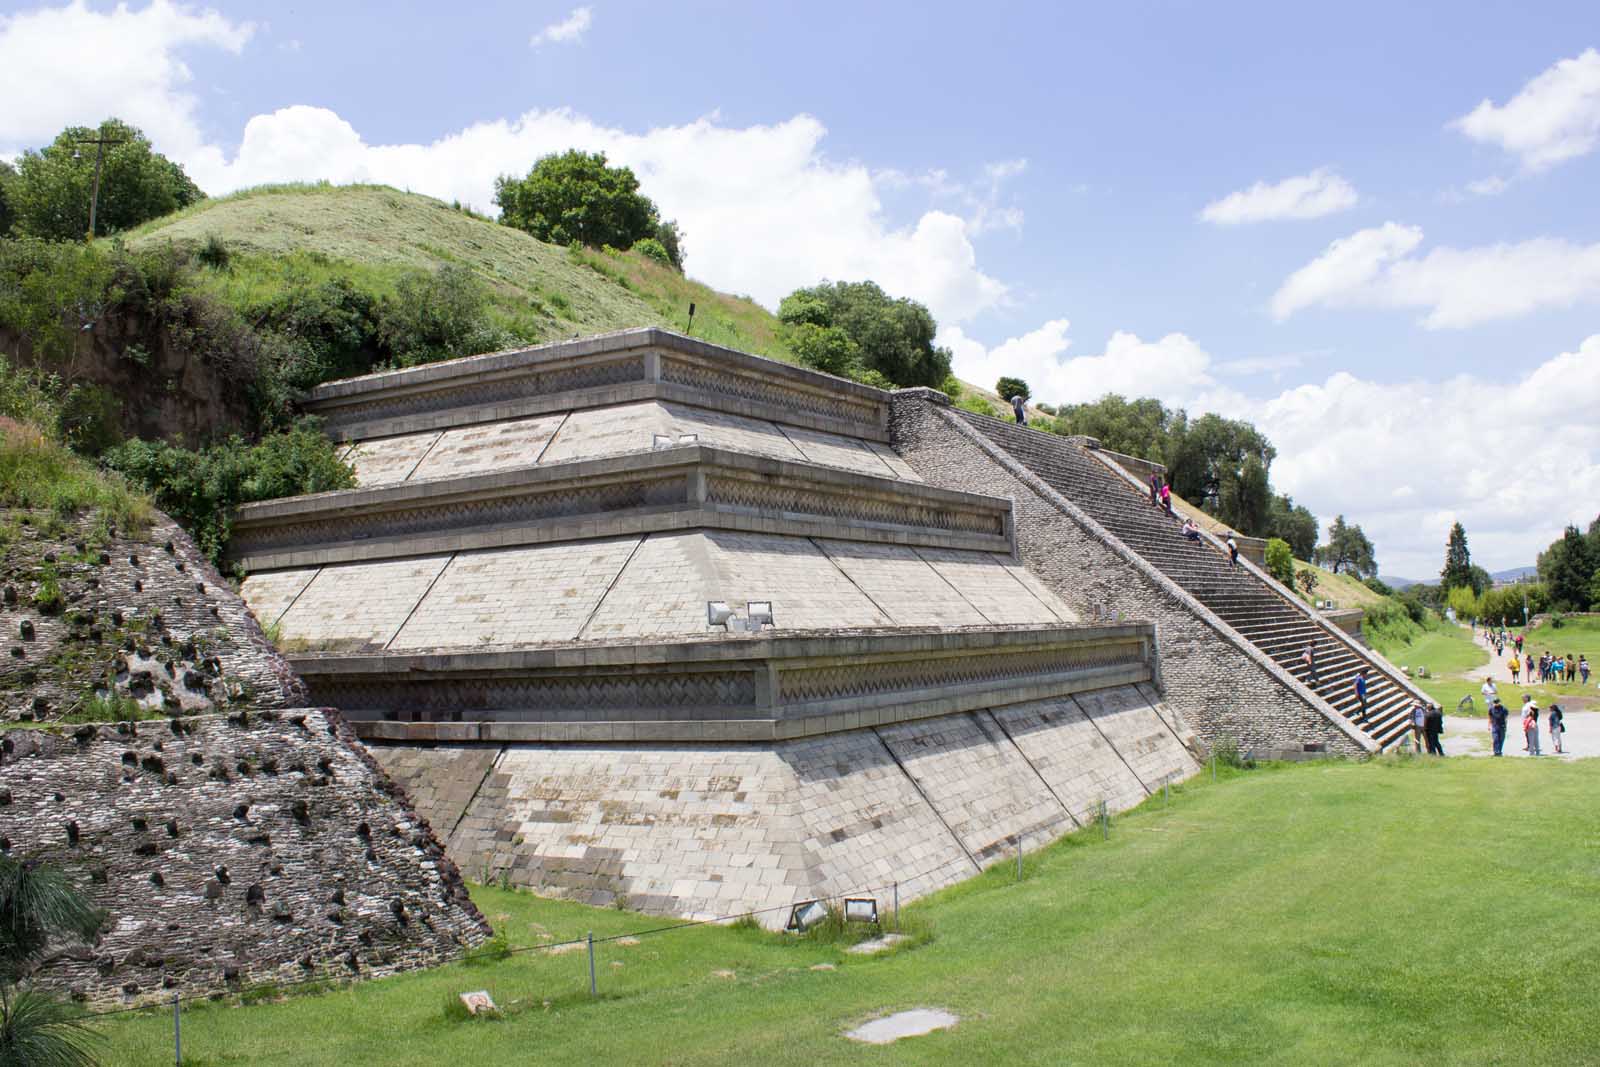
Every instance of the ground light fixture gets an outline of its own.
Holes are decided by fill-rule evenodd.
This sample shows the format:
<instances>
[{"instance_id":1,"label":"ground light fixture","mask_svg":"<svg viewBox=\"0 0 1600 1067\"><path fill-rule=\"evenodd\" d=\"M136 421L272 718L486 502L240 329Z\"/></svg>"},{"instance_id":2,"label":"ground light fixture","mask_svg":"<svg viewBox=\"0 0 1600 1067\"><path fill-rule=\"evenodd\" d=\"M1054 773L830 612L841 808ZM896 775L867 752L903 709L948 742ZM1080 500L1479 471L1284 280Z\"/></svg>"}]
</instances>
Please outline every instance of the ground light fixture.
<instances>
[{"instance_id":1,"label":"ground light fixture","mask_svg":"<svg viewBox=\"0 0 1600 1067\"><path fill-rule=\"evenodd\" d=\"M747 605L747 611L746 618L750 626L755 629L775 626L771 602L749 601Z\"/></svg>"},{"instance_id":2,"label":"ground light fixture","mask_svg":"<svg viewBox=\"0 0 1600 1067\"><path fill-rule=\"evenodd\" d=\"M874 924L878 923L878 912L876 900L872 898L846 898L844 902L845 916L846 921Z\"/></svg>"},{"instance_id":3,"label":"ground light fixture","mask_svg":"<svg viewBox=\"0 0 1600 1067\"><path fill-rule=\"evenodd\" d=\"M734 611L726 602L718 601L707 601L707 608L708 626L727 626L735 617Z\"/></svg>"},{"instance_id":4,"label":"ground light fixture","mask_svg":"<svg viewBox=\"0 0 1600 1067\"><path fill-rule=\"evenodd\" d=\"M652 449L656 450L698 443L698 433L688 433L675 435L657 433L652 435Z\"/></svg>"},{"instance_id":5,"label":"ground light fixture","mask_svg":"<svg viewBox=\"0 0 1600 1067\"><path fill-rule=\"evenodd\" d=\"M827 918L827 907L820 900L810 900L797 903L793 907L785 929L803 934Z\"/></svg>"}]
</instances>

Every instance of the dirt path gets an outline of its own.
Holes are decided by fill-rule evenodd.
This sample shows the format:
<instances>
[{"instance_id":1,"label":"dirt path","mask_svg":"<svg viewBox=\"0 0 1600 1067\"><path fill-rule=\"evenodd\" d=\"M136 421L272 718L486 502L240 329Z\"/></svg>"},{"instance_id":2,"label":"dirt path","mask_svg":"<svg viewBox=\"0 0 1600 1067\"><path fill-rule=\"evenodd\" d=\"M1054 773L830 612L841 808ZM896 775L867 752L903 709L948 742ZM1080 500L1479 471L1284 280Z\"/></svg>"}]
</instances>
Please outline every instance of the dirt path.
<instances>
[{"instance_id":1,"label":"dirt path","mask_svg":"<svg viewBox=\"0 0 1600 1067\"><path fill-rule=\"evenodd\" d=\"M1586 711L1566 711L1564 718L1567 728L1563 743L1564 754L1556 757L1543 715L1540 722L1540 743L1544 758L1571 759L1600 756L1600 712ZM1446 755L1492 756L1492 746L1487 719L1446 716L1442 744ZM1524 758L1530 755L1523 751L1525 740L1520 724L1520 714L1513 708L1508 725L1508 733L1504 746L1504 756Z\"/></svg>"}]
</instances>

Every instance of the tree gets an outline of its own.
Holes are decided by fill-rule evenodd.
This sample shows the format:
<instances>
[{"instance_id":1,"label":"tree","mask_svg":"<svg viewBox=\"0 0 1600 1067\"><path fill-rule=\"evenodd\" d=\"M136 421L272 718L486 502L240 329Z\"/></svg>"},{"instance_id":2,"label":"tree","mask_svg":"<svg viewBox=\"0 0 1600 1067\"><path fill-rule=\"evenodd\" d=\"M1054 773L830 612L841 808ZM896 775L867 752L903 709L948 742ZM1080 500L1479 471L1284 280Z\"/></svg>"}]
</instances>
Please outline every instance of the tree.
<instances>
[{"instance_id":1,"label":"tree","mask_svg":"<svg viewBox=\"0 0 1600 1067\"><path fill-rule=\"evenodd\" d=\"M1537 561L1538 573L1549 589L1550 596L1556 608L1566 610L1581 609L1589 604L1589 590L1597 568L1590 556L1588 541L1576 525L1569 525L1561 538L1540 554Z\"/></svg>"},{"instance_id":2,"label":"tree","mask_svg":"<svg viewBox=\"0 0 1600 1067\"><path fill-rule=\"evenodd\" d=\"M88 234L96 155L95 146L76 143L87 138L120 139L122 143L105 145L95 228L97 235L114 234L204 199L204 193L188 178L181 166L153 150L150 142L140 130L111 117L95 128L69 127L43 150L25 152L18 163L16 177L7 196L18 233L54 240L77 240Z\"/></svg>"},{"instance_id":3,"label":"tree","mask_svg":"<svg viewBox=\"0 0 1600 1067\"><path fill-rule=\"evenodd\" d=\"M1285 585L1291 585L1294 579L1293 555L1290 545L1280 538L1272 538L1267 541L1264 556L1266 569L1272 576Z\"/></svg>"},{"instance_id":4,"label":"tree","mask_svg":"<svg viewBox=\"0 0 1600 1067\"><path fill-rule=\"evenodd\" d=\"M1088 436L1099 440L1103 448L1168 464L1173 453L1175 439L1182 436L1188 419L1182 409L1169 409L1153 397L1129 400L1119 394L1106 394L1096 402L1061 406L1054 427L1056 433L1066 436Z\"/></svg>"},{"instance_id":5,"label":"tree","mask_svg":"<svg viewBox=\"0 0 1600 1067\"><path fill-rule=\"evenodd\" d=\"M0 159L0 237L4 237L11 231L15 217L12 201L15 195L14 186L18 178L15 168L8 162Z\"/></svg>"},{"instance_id":6,"label":"tree","mask_svg":"<svg viewBox=\"0 0 1600 1067\"><path fill-rule=\"evenodd\" d=\"M1031 391L1025 381L1019 378L1007 376L1003 376L998 379L995 387L997 394L1008 404L1014 396L1020 396L1026 403L1031 397Z\"/></svg>"},{"instance_id":7,"label":"tree","mask_svg":"<svg viewBox=\"0 0 1600 1067\"><path fill-rule=\"evenodd\" d=\"M1267 535L1287 541L1296 559L1310 560L1314 552L1318 534L1319 525L1315 515L1303 506L1296 505L1290 496L1275 493L1268 510Z\"/></svg>"},{"instance_id":8,"label":"tree","mask_svg":"<svg viewBox=\"0 0 1600 1067\"><path fill-rule=\"evenodd\" d=\"M1187 500L1198 502L1231 526L1249 535L1264 533L1270 506L1269 471L1276 452L1265 436L1249 423L1208 413L1192 421L1177 436L1166 463L1174 491Z\"/></svg>"},{"instance_id":9,"label":"tree","mask_svg":"<svg viewBox=\"0 0 1600 1067\"><path fill-rule=\"evenodd\" d=\"M106 916L83 897L59 871L39 863L0 854L0 1064L78 1067L95 1063L90 1045L97 1035L82 1024L80 1014L66 1004L35 989L19 986L44 956L52 940L62 937L91 940Z\"/></svg>"},{"instance_id":10,"label":"tree","mask_svg":"<svg viewBox=\"0 0 1600 1067\"><path fill-rule=\"evenodd\" d=\"M505 174L496 179L494 201L501 209L501 221L547 242L628 249L644 238L660 240L676 267L682 268L681 235L675 222L662 223L655 203L639 192L639 181L629 167L608 165L604 152L585 153L573 148L564 153L547 155L536 162L524 179Z\"/></svg>"},{"instance_id":11,"label":"tree","mask_svg":"<svg viewBox=\"0 0 1600 1067\"><path fill-rule=\"evenodd\" d=\"M853 283L824 281L820 285L795 290L779 304L779 319L791 329L805 325L839 329L859 350L859 369L863 372L876 372L893 385L939 387L950 372L950 350L936 347L933 342L938 327L926 306L906 298L893 299L872 281Z\"/></svg>"},{"instance_id":12,"label":"tree","mask_svg":"<svg viewBox=\"0 0 1600 1067\"><path fill-rule=\"evenodd\" d=\"M1337 516L1329 532L1329 543L1316 549L1317 562L1324 564L1337 575L1344 568L1360 577L1377 574L1378 569L1373 545L1358 525L1346 523L1342 514Z\"/></svg>"},{"instance_id":13,"label":"tree","mask_svg":"<svg viewBox=\"0 0 1600 1067\"><path fill-rule=\"evenodd\" d=\"M1463 525L1459 521L1453 524L1449 534L1444 567L1441 573L1441 586L1447 594L1450 590L1461 587L1469 587L1473 584L1472 562Z\"/></svg>"}]
</instances>

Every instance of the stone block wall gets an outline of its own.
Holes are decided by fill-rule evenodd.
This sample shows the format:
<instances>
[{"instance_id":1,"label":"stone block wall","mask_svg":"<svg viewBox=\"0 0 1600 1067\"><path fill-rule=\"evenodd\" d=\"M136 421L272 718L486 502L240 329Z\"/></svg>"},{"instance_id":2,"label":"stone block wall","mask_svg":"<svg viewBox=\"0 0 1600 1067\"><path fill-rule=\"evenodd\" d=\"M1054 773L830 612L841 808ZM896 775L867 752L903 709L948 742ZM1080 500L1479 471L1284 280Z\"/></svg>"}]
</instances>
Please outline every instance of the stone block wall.
<instances>
[{"instance_id":1,"label":"stone block wall","mask_svg":"<svg viewBox=\"0 0 1600 1067\"><path fill-rule=\"evenodd\" d=\"M1013 460L983 441L924 391L910 390L895 394L890 416L896 452L931 485L1012 498L1018 553L1030 572L1086 618L1108 611L1125 618L1152 621L1156 627L1161 692L1209 745L1226 739L1262 754L1286 750L1303 751L1308 743L1330 753L1361 755L1370 747L1356 732L1318 712L1292 688L1292 681L1270 659L1241 639L1230 636L1226 625L1180 587L1143 562Z\"/></svg>"},{"instance_id":2,"label":"stone block wall","mask_svg":"<svg viewBox=\"0 0 1600 1067\"><path fill-rule=\"evenodd\" d=\"M62 868L108 915L97 943L65 945L37 972L36 981L94 1003L141 1003L165 996L319 977L375 976L427 965L458 954L487 935L487 926L468 898L459 873L421 819L334 712L300 709L80 727L73 732L11 731L0 742L0 849Z\"/></svg>"},{"instance_id":3,"label":"stone block wall","mask_svg":"<svg viewBox=\"0 0 1600 1067\"><path fill-rule=\"evenodd\" d=\"M371 745L375 758L417 798L419 809L448 837L448 850L471 878L508 879L543 893L667 914L715 917L773 908L762 921L781 925L784 904L874 889L882 902L897 881L903 901L959 880L1010 854L1019 834L1030 851L1087 822L1102 799L1115 812L1143 801L1165 776L1187 777L1199 766L1170 724L1174 716L1137 686L1124 687L769 744L645 744Z\"/></svg>"}]
</instances>

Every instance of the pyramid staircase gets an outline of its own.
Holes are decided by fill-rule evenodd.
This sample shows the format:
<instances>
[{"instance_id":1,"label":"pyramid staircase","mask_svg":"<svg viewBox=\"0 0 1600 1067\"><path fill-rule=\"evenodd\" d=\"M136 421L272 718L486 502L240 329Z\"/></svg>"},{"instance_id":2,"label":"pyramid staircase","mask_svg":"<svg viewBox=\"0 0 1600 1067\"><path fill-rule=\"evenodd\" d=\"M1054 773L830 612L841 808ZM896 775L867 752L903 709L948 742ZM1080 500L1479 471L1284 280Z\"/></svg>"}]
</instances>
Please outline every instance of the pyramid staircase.
<instances>
[{"instance_id":1,"label":"pyramid staircase","mask_svg":"<svg viewBox=\"0 0 1600 1067\"><path fill-rule=\"evenodd\" d=\"M1130 549L1179 585L1384 749L1393 748L1410 736L1410 708L1426 696L1411 686L1397 670L1313 613L1283 586L1242 558L1238 566L1230 565L1224 545L1207 532L1198 544L1181 536L1181 520L1150 504L1147 490L1113 461L1069 439L999 419L954 409L956 415L1089 514ZM1361 667L1368 669L1368 712L1362 722L1353 682ZM1314 646L1318 678L1313 686L1300 657L1308 641Z\"/></svg>"}]
</instances>

